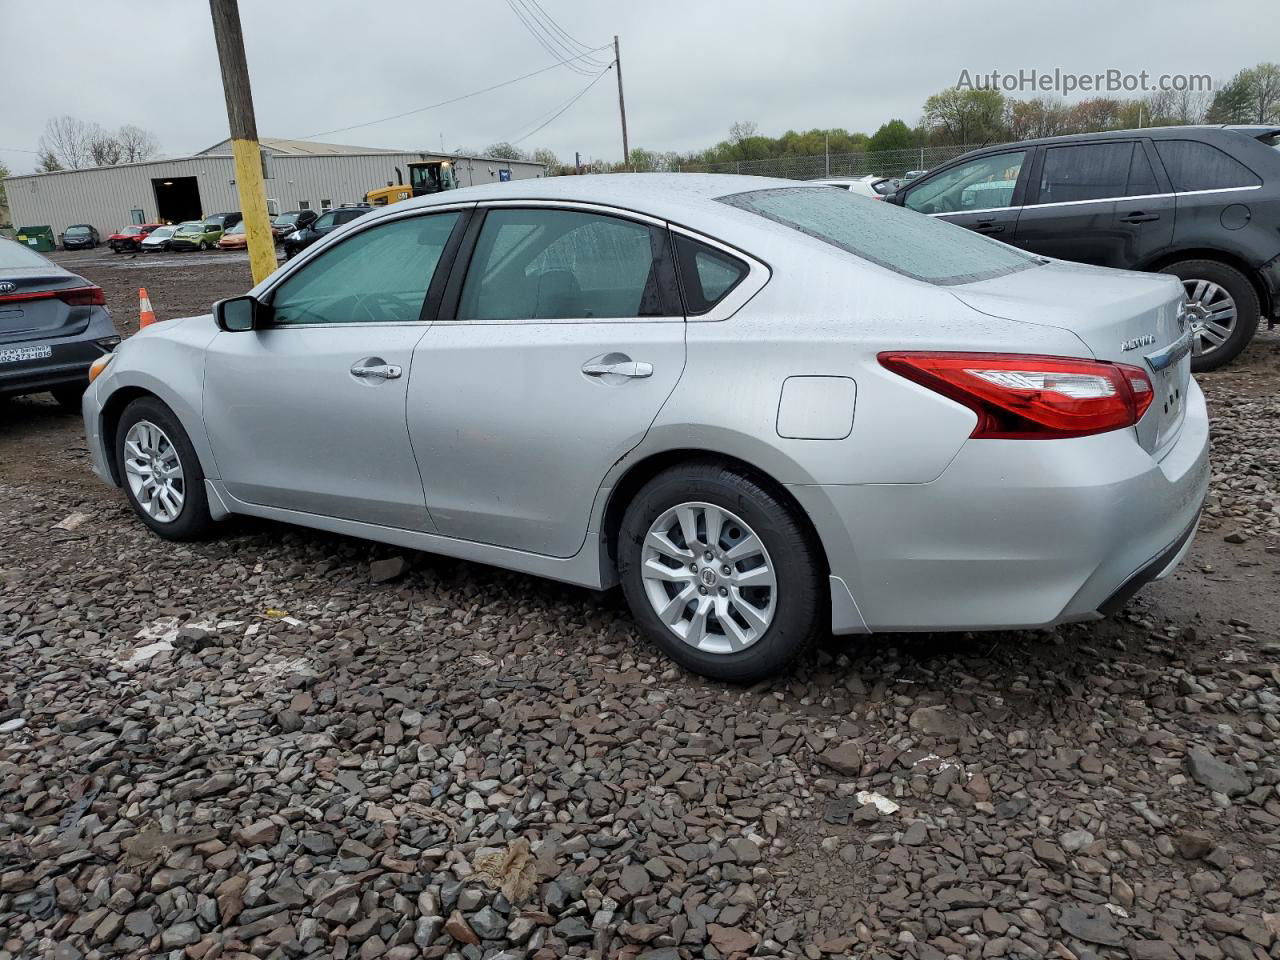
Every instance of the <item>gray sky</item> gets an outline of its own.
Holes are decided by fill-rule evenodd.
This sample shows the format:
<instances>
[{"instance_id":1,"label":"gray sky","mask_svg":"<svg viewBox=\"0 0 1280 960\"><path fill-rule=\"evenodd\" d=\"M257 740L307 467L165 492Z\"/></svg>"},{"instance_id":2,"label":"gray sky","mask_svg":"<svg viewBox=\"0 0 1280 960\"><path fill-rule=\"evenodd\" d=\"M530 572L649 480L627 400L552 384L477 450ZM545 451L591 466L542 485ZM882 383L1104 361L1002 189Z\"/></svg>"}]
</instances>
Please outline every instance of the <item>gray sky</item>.
<instances>
[{"instance_id":1,"label":"gray sky","mask_svg":"<svg viewBox=\"0 0 1280 960\"><path fill-rule=\"evenodd\" d=\"M892 116L916 123L924 97L956 82L962 68L974 73L1022 68L1206 73L1225 81L1239 68L1275 58L1275 0L1074 1L1068 5L982 0L953 3L877 4L812 0L804 5L750 0L649 0L643 3L542 1L542 6L569 34L591 47L621 38L631 144L657 150L690 150L722 140L734 120L753 120L762 133L835 126L870 132ZM359 4L340 0L246 0L241 8L260 136L299 138L422 107L554 64L503 0L440 3ZM207 3L196 0L141 4L109 0L75 4L1 0L0 21L8 65L0 76L0 147L33 150L47 118L66 113L110 127L132 122L155 133L166 155L185 155L226 137L226 116ZM518 84L410 117L314 138L333 142L414 149L474 148L521 137L555 112L591 80L560 66ZM622 159L615 82L611 71L554 122L519 145L551 147L562 158ZM0 158L15 173L33 169L35 155L4 149Z\"/></svg>"}]
</instances>

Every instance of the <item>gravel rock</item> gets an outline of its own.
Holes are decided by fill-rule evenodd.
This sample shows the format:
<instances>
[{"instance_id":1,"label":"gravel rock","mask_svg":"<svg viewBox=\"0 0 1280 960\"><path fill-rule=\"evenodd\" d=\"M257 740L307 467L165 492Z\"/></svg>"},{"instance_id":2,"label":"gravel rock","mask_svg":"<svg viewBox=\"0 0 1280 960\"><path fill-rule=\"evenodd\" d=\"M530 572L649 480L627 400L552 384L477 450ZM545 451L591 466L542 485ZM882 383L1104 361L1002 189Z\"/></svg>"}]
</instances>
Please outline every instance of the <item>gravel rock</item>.
<instances>
[{"instance_id":1,"label":"gravel rock","mask_svg":"<svg viewBox=\"0 0 1280 960\"><path fill-rule=\"evenodd\" d=\"M1232 765L1221 760L1202 748L1193 748L1187 752L1187 768L1193 779L1210 790L1230 796L1236 796L1249 793L1252 788L1249 778Z\"/></svg>"}]
</instances>

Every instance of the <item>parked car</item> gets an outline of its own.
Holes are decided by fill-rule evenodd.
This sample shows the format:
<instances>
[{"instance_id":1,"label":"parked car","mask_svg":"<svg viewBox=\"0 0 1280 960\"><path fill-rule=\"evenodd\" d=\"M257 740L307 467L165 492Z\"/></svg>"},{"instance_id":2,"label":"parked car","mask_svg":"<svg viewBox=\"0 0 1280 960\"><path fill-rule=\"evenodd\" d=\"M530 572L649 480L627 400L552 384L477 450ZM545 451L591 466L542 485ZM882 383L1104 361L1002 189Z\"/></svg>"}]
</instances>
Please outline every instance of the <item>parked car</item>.
<instances>
[{"instance_id":1,"label":"parked car","mask_svg":"<svg viewBox=\"0 0 1280 960\"><path fill-rule=\"evenodd\" d=\"M326 237L250 291L202 316L153 324L124 342L85 395L85 425L95 472L123 489L141 522L168 540L199 536L228 513L259 516L488 563L601 589L620 581L639 625L669 655L692 670L739 682L773 675L818 633L1034 627L1099 617L1175 566L1192 538L1208 483L1208 421L1203 395L1189 373L1189 343L1177 280L1043 259L893 206L794 181L692 173L534 179L429 195L380 209Z\"/></svg>"},{"instance_id":2,"label":"parked car","mask_svg":"<svg viewBox=\"0 0 1280 960\"><path fill-rule=\"evenodd\" d=\"M1037 254L1105 266L1171 274L1182 280L1194 329L1193 371L1213 370L1234 359L1251 340L1262 317L1273 327L1280 318L1280 173L1280 126L1177 126L1068 136L1027 141L970 152L902 188L891 200L910 209L947 220Z\"/></svg>"},{"instance_id":3,"label":"parked car","mask_svg":"<svg viewBox=\"0 0 1280 960\"><path fill-rule=\"evenodd\" d=\"M206 250L216 245L220 239L223 232L221 226L215 222L188 221L179 225L177 229L168 242L169 250Z\"/></svg>"},{"instance_id":4,"label":"parked car","mask_svg":"<svg viewBox=\"0 0 1280 960\"><path fill-rule=\"evenodd\" d=\"M303 210L289 211L278 216L272 221L272 231L277 240L290 233L308 226L316 220L318 215L314 210Z\"/></svg>"},{"instance_id":5,"label":"parked car","mask_svg":"<svg viewBox=\"0 0 1280 960\"><path fill-rule=\"evenodd\" d=\"M859 195L882 200L887 195L893 193L897 185L897 181L890 178L881 177L877 175L866 175L859 177L845 177L823 178L807 182L840 188Z\"/></svg>"},{"instance_id":6,"label":"parked car","mask_svg":"<svg viewBox=\"0 0 1280 960\"><path fill-rule=\"evenodd\" d=\"M358 205L329 210L321 214L309 224L285 235L282 242L286 259L290 259L326 235L369 212L374 208L363 205Z\"/></svg>"},{"instance_id":7,"label":"parked car","mask_svg":"<svg viewBox=\"0 0 1280 960\"><path fill-rule=\"evenodd\" d=\"M243 218L240 211L214 214L204 218L205 223L217 225L223 232L238 223L242 222Z\"/></svg>"},{"instance_id":8,"label":"parked car","mask_svg":"<svg viewBox=\"0 0 1280 960\"><path fill-rule=\"evenodd\" d=\"M916 170L911 170L904 173L900 180L903 183L909 182L926 174L929 171L921 169Z\"/></svg>"},{"instance_id":9,"label":"parked car","mask_svg":"<svg viewBox=\"0 0 1280 960\"><path fill-rule=\"evenodd\" d=\"M242 219L224 232L218 242L219 249L228 250L242 250L247 248L247 237L245 223Z\"/></svg>"},{"instance_id":10,"label":"parked car","mask_svg":"<svg viewBox=\"0 0 1280 960\"><path fill-rule=\"evenodd\" d=\"M141 241L140 248L141 252L160 252L169 250L171 241L179 227L175 225L163 225L158 227L150 233Z\"/></svg>"},{"instance_id":11,"label":"parked car","mask_svg":"<svg viewBox=\"0 0 1280 960\"><path fill-rule=\"evenodd\" d=\"M94 226L85 224L70 225L62 235L63 250L82 249L92 249L97 247L101 241L100 235Z\"/></svg>"},{"instance_id":12,"label":"parked car","mask_svg":"<svg viewBox=\"0 0 1280 960\"><path fill-rule=\"evenodd\" d=\"M43 256L11 240L0 238L0 398L49 391L63 408L79 409L92 361L111 352L120 341L107 309L102 289Z\"/></svg>"},{"instance_id":13,"label":"parked car","mask_svg":"<svg viewBox=\"0 0 1280 960\"><path fill-rule=\"evenodd\" d=\"M150 224L132 224L125 227L108 237L108 244L114 252L138 251L147 235L162 225L158 223Z\"/></svg>"}]
</instances>

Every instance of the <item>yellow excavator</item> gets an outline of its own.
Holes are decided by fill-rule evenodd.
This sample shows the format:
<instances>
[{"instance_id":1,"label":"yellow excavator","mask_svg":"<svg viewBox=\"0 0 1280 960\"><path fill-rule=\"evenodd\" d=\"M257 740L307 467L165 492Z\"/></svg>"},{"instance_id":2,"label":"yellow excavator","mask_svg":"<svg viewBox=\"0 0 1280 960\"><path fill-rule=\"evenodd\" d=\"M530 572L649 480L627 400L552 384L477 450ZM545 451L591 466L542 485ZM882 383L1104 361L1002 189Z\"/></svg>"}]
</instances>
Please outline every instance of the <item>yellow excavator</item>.
<instances>
[{"instance_id":1,"label":"yellow excavator","mask_svg":"<svg viewBox=\"0 0 1280 960\"><path fill-rule=\"evenodd\" d=\"M440 160L408 163L409 183L405 184L401 178L400 169L396 167L396 182L367 192L364 199L370 206L385 206L415 197L440 192L458 187L452 161Z\"/></svg>"}]
</instances>

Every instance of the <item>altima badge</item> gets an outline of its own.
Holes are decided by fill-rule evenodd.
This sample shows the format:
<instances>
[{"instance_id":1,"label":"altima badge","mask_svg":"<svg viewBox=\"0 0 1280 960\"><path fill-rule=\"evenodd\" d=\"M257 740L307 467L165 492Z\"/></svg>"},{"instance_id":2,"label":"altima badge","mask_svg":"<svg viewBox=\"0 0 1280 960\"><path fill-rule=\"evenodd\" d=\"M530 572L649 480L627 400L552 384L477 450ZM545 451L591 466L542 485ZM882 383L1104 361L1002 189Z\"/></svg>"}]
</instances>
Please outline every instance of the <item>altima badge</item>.
<instances>
[{"instance_id":1,"label":"altima badge","mask_svg":"<svg viewBox=\"0 0 1280 960\"><path fill-rule=\"evenodd\" d=\"M1121 351L1125 352L1149 345L1154 344L1156 339L1153 334L1147 334L1138 337L1123 341L1121 345Z\"/></svg>"}]
</instances>

